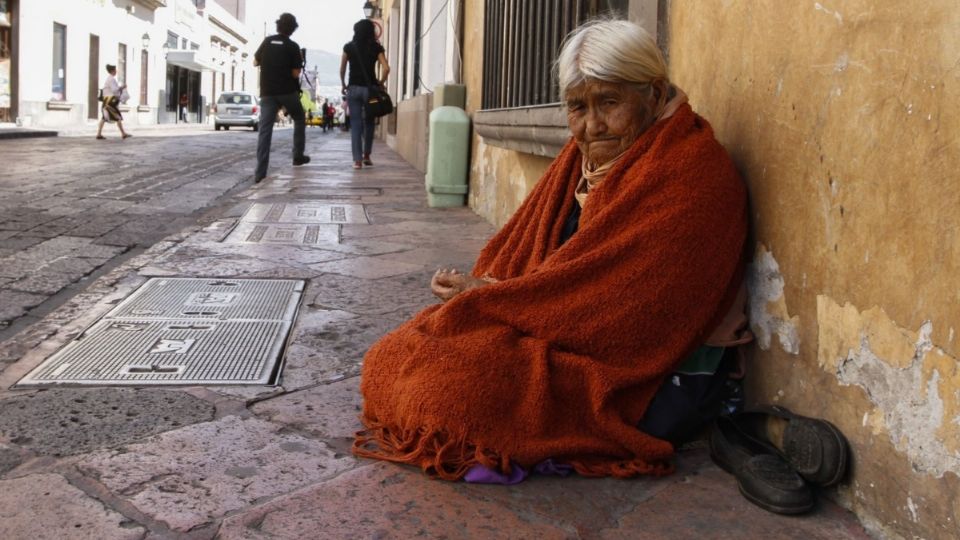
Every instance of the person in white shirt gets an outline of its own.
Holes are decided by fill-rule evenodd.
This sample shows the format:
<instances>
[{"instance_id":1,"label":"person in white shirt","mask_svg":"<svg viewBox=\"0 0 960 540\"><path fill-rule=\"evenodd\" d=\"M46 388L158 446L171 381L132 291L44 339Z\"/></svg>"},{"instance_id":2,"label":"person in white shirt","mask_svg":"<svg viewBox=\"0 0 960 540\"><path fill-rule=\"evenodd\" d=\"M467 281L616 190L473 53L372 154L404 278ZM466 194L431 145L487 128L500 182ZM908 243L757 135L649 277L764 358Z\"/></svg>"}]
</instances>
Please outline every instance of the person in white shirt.
<instances>
[{"instance_id":1,"label":"person in white shirt","mask_svg":"<svg viewBox=\"0 0 960 540\"><path fill-rule=\"evenodd\" d=\"M122 91L126 88L126 85L120 85L116 78L116 67L107 63L106 68L108 75L102 88L102 116L99 122L96 139L105 139L102 133L105 122L116 122L123 139L133 136L124 130L122 122L123 118L118 108Z\"/></svg>"}]
</instances>

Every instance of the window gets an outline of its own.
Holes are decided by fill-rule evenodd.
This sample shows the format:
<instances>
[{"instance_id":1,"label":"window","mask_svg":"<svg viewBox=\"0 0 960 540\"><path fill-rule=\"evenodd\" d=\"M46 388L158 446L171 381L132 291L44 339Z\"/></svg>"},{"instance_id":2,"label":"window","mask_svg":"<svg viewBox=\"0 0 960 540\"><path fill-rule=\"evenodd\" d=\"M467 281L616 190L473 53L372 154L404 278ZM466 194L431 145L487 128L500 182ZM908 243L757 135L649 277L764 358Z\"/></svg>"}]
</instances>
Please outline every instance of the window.
<instances>
[{"instance_id":1,"label":"window","mask_svg":"<svg viewBox=\"0 0 960 540\"><path fill-rule=\"evenodd\" d=\"M245 91L246 90L245 85L245 75L246 71L242 69L241 74L241 90Z\"/></svg>"},{"instance_id":2,"label":"window","mask_svg":"<svg viewBox=\"0 0 960 540\"><path fill-rule=\"evenodd\" d=\"M140 104L144 106L148 106L148 66L149 56L147 50L141 50L141 65L140 88Z\"/></svg>"},{"instance_id":3,"label":"window","mask_svg":"<svg viewBox=\"0 0 960 540\"><path fill-rule=\"evenodd\" d=\"M487 0L485 6L483 88L482 107L488 109L531 106L558 102L560 97L552 75L552 69L564 37L575 28L587 20L600 16L626 17L629 0Z\"/></svg>"},{"instance_id":4,"label":"window","mask_svg":"<svg viewBox=\"0 0 960 540\"><path fill-rule=\"evenodd\" d=\"M173 50L177 49L178 45L179 36L173 32L167 31L167 38L166 45L169 49Z\"/></svg>"},{"instance_id":5,"label":"window","mask_svg":"<svg viewBox=\"0 0 960 540\"><path fill-rule=\"evenodd\" d=\"M123 84L127 84L127 48L125 44L121 43L118 46L117 75L119 81Z\"/></svg>"},{"instance_id":6,"label":"window","mask_svg":"<svg viewBox=\"0 0 960 540\"><path fill-rule=\"evenodd\" d=\"M52 78L51 101L66 101L66 26L54 22L53 29L53 51Z\"/></svg>"},{"instance_id":7,"label":"window","mask_svg":"<svg viewBox=\"0 0 960 540\"><path fill-rule=\"evenodd\" d=\"M247 94L229 93L221 94L221 95L218 101L219 104L244 104L248 105L253 103L251 95Z\"/></svg>"}]
</instances>

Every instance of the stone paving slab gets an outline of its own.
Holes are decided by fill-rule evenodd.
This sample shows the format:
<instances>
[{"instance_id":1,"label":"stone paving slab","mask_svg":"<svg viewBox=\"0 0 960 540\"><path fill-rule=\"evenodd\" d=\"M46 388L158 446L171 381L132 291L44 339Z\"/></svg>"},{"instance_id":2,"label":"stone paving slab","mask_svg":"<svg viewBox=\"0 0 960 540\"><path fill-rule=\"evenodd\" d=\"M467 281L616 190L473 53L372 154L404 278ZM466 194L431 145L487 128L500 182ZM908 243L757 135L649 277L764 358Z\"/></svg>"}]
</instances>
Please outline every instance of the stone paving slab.
<instances>
[{"instance_id":1,"label":"stone paving slab","mask_svg":"<svg viewBox=\"0 0 960 540\"><path fill-rule=\"evenodd\" d=\"M6 287L14 291L31 293L44 295L48 296L54 294L73 283L83 275L78 276L74 274L64 274L48 271L17 280L8 280L13 283L6 284Z\"/></svg>"},{"instance_id":2,"label":"stone paving slab","mask_svg":"<svg viewBox=\"0 0 960 540\"><path fill-rule=\"evenodd\" d=\"M411 273L374 280L357 280L351 277L334 274L326 275L308 285L304 295L304 305L310 308L325 310L341 310L364 315L382 315L406 307L423 308L438 301L429 291L429 280L427 276Z\"/></svg>"},{"instance_id":3,"label":"stone paving slab","mask_svg":"<svg viewBox=\"0 0 960 540\"><path fill-rule=\"evenodd\" d=\"M322 263L312 264L311 267L315 270L371 280L425 270L422 264L413 264L373 257L363 256Z\"/></svg>"},{"instance_id":4,"label":"stone paving slab","mask_svg":"<svg viewBox=\"0 0 960 540\"><path fill-rule=\"evenodd\" d=\"M497 503L460 494L454 484L432 481L418 472L382 464L376 464L351 471L319 486L270 503L253 511L228 518L220 528L219 534L222 539L287 538L306 538L321 531L326 538L469 538L562 539L571 538L573 531L556 525L544 518L521 516Z\"/></svg>"},{"instance_id":5,"label":"stone paving slab","mask_svg":"<svg viewBox=\"0 0 960 540\"><path fill-rule=\"evenodd\" d=\"M359 418L362 405L359 389L360 377L354 377L340 381L324 384L289 393L253 404L249 409L257 416L267 420L289 426L301 431L308 432L321 439L342 439L348 447L352 442L354 434L362 428Z\"/></svg>"},{"instance_id":6,"label":"stone paving slab","mask_svg":"<svg viewBox=\"0 0 960 540\"><path fill-rule=\"evenodd\" d=\"M14 319L23 315L31 308L37 306L45 300L47 296L29 293L4 290L0 290L0 321L6 321Z\"/></svg>"},{"instance_id":7,"label":"stone paving slab","mask_svg":"<svg viewBox=\"0 0 960 540\"><path fill-rule=\"evenodd\" d=\"M288 348L285 366L280 385L289 390L359 375L363 357L371 344L400 324L397 320L353 314L343 311L302 309L291 338L292 345Z\"/></svg>"},{"instance_id":8,"label":"stone paving slab","mask_svg":"<svg viewBox=\"0 0 960 540\"><path fill-rule=\"evenodd\" d=\"M87 496L83 492L69 484L62 476L50 474L37 474L11 480L0 480L0 538L11 539L48 539L53 540L66 538L98 540L109 539L141 539L146 532L145 528L129 520L121 514L106 507L100 502Z\"/></svg>"},{"instance_id":9,"label":"stone paving slab","mask_svg":"<svg viewBox=\"0 0 960 540\"><path fill-rule=\"evenodd\" d=\"M207 421L213 418L214 410L208 403L181 392L161 390L153 391L118 388L98 388L94 389L55 389L23 395L2 401L2 412L0 416L0 438L40 455L62 456L80 454L101 448L113 447L193 423Z\"/></svg>"},{"instance_id":10,"label":"stone paving slab","mask_svg":"<svg viewBox=\"0 0 960 540\"><path fill-rule=\"evenodd\" d=\"M247 419L231 416L218 421L196 425L163 434L145 443L129 445L124 449L94 453L77 464L83 473L95 478L113 492L128 500L142 512L178 531L186 531L203 525L228 513L243 509L259 500L278 496L334 476L351 467L354 459L336 454L324 443L285 431L279 425L256 419Z\"/></svg>"}]
</instances>

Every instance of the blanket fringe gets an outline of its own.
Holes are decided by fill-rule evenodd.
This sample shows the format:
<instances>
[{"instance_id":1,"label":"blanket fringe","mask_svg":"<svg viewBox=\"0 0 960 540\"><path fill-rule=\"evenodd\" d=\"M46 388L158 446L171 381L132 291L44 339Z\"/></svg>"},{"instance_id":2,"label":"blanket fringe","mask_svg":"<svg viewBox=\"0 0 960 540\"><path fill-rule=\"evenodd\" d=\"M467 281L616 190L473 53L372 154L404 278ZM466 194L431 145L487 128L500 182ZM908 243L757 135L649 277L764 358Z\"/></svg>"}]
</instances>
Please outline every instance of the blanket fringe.
<instances>
[{"instance_id":1,"label":"blanket fringe","mask_svg":"<svg viewBox=\"0 0 960 540\"><path fill-rule=\"evenodd\" d=\"M453 434L448 429L423 427L405 428L396 425L363 419L367 429L357 432L352 450L356 456L418 466L427 475L449 481L459 481L474 465L481 465L509 475L511 468L511 461L509 457L489 448L485 448L466 440L466 433ZM593 458L584 460L557 460L571 465L578 474L587 477L606 477L629 478L640 476L664 476L674 472L674 465L668 461L651 463L643 460L605 460Z\"/></svg>"},{"instance_id":2,"label":"blanket fringe","mask_svg":"<svg viewBox=\"0 0 960 540\"><path fill-rule=\"evenodd\" d=\"M482 465L507 474L510 469L510 458L491 449L482 447L466 440L466 433L454 433L446 429L421 426L410 428L363 419L367 429L357 432L352 450L357 456L418 466L428 475L450 481L460 480L474 465Z\"/></svg>"}]
</instances>

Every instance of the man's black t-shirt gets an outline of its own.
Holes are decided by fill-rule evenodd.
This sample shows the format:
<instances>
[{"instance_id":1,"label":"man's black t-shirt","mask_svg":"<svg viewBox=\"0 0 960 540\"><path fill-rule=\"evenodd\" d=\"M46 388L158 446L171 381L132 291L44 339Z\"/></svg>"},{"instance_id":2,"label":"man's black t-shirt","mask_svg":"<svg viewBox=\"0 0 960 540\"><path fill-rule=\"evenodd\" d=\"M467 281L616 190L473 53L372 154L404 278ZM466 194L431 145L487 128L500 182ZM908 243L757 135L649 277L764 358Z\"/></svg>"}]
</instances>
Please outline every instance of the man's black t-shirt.
<instances>
[{"instance_id":1,"label":"man's black t-shirt","mask_svg":"<svg viewBox=\"0 0 960 540\"><path fill-rule=\"evenodd\" d=\"M279 34L266 37L254 55L260 66L260 97L284 95L298 92L300 88L299 80L292 75L292 69L302 69L303 63L300 47L287 36Z\"/></svg>"},{"instance_id":2,"label":"man's black t-shirt","mask_svg":"<svg viewBox=\"0 0 960 540\"><path fill-rule=\"evenodd\" d=\"M365 47L361 45L359 48L360 55L358 56L358 49L351 41L344 45L343 52L348 55L349 69L349 73L348 86L365 86L376 84L377 79L375 75L375 65L380 54L386 51L378 42L373 42ZM369 79L369 83L360 70L365 69ZM360 57L363 59L363 67L361 67Z\"/></svg>"}]
</instances>

